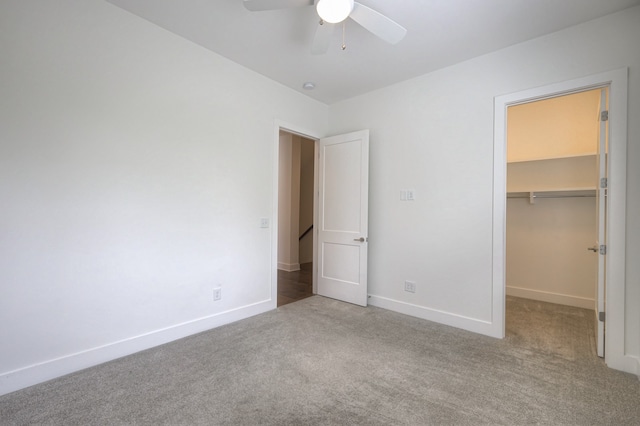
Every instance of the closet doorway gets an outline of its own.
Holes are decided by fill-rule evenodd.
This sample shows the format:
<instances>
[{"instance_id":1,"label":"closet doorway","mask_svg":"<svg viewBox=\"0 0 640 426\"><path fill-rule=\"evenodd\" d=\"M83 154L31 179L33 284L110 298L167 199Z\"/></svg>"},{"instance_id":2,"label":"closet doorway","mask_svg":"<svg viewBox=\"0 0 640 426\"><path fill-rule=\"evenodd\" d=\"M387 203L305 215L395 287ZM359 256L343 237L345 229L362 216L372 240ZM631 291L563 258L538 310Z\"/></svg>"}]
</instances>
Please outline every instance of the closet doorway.
<instances>
[{"instance_id":1,"label":"closet doorway","mask_svg":"<svg viewBox=\"0 0 640 426\"><path fill-rule=\"evenodd\" d=\"M604 312L604 257L598 247L606 244L604 232L606 184L600 189L602 178L606 179L606 169L600 168L606 161L608 86L507 107L507 159L506 256L506 294L520 299L507 298L507 328L517 335L518 325L539 323L539 332L534 334L541 346L573 358L594 352L603 357L604 343L604 322L598 319L600 312Z\"/></svg>"},{"instance_id":2,"label":"closet doorway","mask_svg":"<svg viewBox=\"0 0 640 426\"><path fill-rule=\"evenodd\" d=\"M278 183L277 290L277 307L306 298L313 294L313 285L312 281L313 271L314 223L315 141L300 135L280 130L279 137Z\"/></svg>"},{"instance_id":3,"label":"closet doorway","mask_svg":"<svg viewBox=\"0 0 640 426\"><path fill-rule=\"evenodd\" d=\"M609 88L608 145L605 160L607 166L606 219L606 256L604 254L606 285L602 302L607 302L603 327L606 337L604 344L604 360L609 367L628 372L637 372L637 359L626 352L626 335L636 331L626 310L625 295L631 291L625 279L626 259L626 194L627 166L626 162L627 142L628 67L502 95L496 97L494 105L494 122L493 249L492 335L505 338L506 264L507 147L507 111L509 107L536 101L605 87Z\"/></svg>"}]
</instances>

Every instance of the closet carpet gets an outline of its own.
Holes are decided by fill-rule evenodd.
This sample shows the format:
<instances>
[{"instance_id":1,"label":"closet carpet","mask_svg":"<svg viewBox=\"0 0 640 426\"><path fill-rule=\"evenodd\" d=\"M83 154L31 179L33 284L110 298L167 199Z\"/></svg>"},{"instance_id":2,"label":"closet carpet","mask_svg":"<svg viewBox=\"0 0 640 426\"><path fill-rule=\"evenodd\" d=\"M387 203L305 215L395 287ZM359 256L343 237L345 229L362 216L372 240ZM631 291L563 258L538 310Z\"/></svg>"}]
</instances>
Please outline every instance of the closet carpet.
<instances>
[{"instance_id":1,"label":"closet carpet","mask_svg":"<svg viewBox=\"0 0 640 426\"><path fill-rule=\"evenodd\" d=\"M636 376L608 369L594 352L592 311L512 298L508 298L507 337L502 341L373 307L363 308L314 295L276 310L171 343L0 397L0 422L4 425L41 424L64 425L192 424L213 425L394 425L465 424L637 425L640 421L640 382Z\"/></svg>"}]
</instances>

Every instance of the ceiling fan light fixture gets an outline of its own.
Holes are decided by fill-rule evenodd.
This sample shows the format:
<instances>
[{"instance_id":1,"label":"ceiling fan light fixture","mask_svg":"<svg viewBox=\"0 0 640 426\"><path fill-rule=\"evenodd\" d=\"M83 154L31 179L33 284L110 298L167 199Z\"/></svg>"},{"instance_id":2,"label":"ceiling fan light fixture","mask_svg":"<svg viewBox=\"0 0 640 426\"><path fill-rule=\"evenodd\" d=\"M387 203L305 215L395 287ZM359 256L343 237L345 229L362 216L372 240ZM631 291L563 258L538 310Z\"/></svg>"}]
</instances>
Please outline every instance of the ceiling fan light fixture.
<instances>
[{"instance_id":1,"label":"ceiling fan light fixture","mask_svg":"<svg viewBox=\"0 0 640 426\"><path fill-rule=\"evenodd\" d=\"M328 23L338 23L347 19L353 10L354 6L354 0L319 0L316 7L318 14L322 20Z\"/></svg>"}]
</instances>

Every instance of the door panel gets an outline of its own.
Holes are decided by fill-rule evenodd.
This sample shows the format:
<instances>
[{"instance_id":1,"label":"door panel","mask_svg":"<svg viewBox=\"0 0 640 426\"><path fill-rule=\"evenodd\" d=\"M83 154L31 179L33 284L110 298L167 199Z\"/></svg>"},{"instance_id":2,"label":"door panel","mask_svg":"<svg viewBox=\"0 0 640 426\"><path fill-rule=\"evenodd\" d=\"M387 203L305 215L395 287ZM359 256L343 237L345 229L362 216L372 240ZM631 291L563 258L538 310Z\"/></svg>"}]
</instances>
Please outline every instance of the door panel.
<instances>
[{"instance_id":1,"label":"door panel","mask_svg":"<svg viewBox=\"0 0 640 426\"><path fill-rule=\"evenodd\" d=\"M318 251L318 294L356 304L366 307L368 294L367 290L368 212L368 157L369 135L368 130L349 133L319 140L320 156L319 160Z\"/></svg>"},{"instance_id":2,"label":"door panel","mask_svg":"<svg viewBox=\"0 0 640 426\"><path fill-rule=\"evenodd\" d=\"M357 234L361 233L361 216L360 212L361 196L360 188L361 182L361 164L360 160L362 145L358 140L324 145L324 150L325 177L324 175L325 193L330 196L324 198L324 223L326 231L351 232Z\"/></svg>"},{"instance_id":3,"label":"door panel","mask_svg":"<svg viewBox=\"0 0 640 426\"><path fill-rule=\"evenodd\" d=\"M356 245L336 244L325 242L322 249L324 256L324 264L323 275L328 279L340 281L350 284L359 285L359 267L352 267L349 265L359 265L360 261L360 247Z\"/></svg>"}]
</instances>

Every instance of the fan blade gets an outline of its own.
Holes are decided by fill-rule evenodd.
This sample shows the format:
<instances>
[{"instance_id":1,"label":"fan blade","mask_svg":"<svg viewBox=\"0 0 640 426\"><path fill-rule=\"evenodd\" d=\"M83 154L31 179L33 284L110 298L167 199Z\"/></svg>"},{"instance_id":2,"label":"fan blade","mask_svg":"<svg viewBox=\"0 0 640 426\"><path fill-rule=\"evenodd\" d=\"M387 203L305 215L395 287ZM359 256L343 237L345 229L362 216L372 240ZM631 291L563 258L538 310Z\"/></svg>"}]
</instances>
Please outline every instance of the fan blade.
<instances>
[{"instance_id":1,"label":"fan blade","mask_svg":"<svg viewBox=\"0 0 640 426\"><path fill-rule=\"evenodd\" d=\"M313 55L323 54L327 52L334 31L335 25L325 22L321 22L317 27L314 37L311 52Z\"/></svg>"},{"instance_id":2,"label":"fan blade","mask_svg":"<svg viewBox=\"0 0 640 426\"><path fill-rule=\"evenodd\" d=\"M354 8L349 17L378 37L391 44L396 44L403 39L406 34L407 30L389 18L370 8L359 3L355 2L354 4Z\"/></svg>"},{"instance_id":3,"label":"fan blade","mask_svg":"<svg viewBox=\"0 0 640 426\"><path fill-rule=\"evenodd\" d=\"M314 4L314 0L243 0L244 7L251 11L262 11L280 9L300 7L305 6L309 6Z\"/></svg>"}]
</instances>

